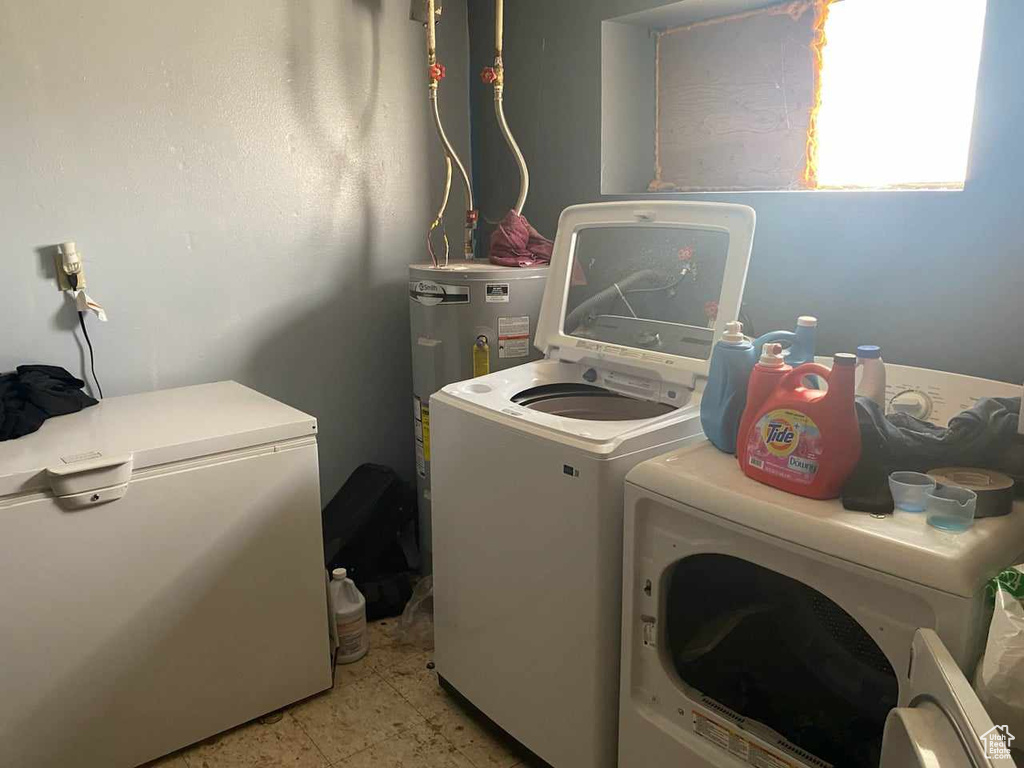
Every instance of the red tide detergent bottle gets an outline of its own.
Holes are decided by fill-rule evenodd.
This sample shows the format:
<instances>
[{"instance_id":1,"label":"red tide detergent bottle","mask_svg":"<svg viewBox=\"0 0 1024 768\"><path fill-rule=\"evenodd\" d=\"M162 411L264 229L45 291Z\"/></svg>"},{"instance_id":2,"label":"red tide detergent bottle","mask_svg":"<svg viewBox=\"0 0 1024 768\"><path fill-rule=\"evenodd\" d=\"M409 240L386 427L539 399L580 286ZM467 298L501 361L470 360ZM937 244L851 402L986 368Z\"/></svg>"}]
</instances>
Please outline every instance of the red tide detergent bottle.
<instances>
[{"instance_id":1,"label":"red tide detergent bottle","mask_svg":"<svg viewBox=\"0 0 1024 768\"><path fill-rule=\"evenodd\" d=\"M742 470L753 479L795 494L818 499L838 498L843 484L859 460L861 449L861 441L854 400L856 356L842 353L834 356L832 369L813 363L801 365L783 376L775 389L750 418L746 433L741 433L738 457ZM804 388L803 379L811 374L827 381L827 391Z\"/></svg>"},{"instance_id":2,"label":"red tide detergent bottle","mask_svg":"<svg viewBox=\"0 0 1024 768\"><path fill-rule=\"evenodd\" d=\"M778 343L768 343L763 345L760 359L751 371L747 385L746 402L739 424L736 453L740 458L746 436L754 419L764 402L772 395L781 379L793 369L785 360L782 345Z\"/></svg>"}]
</instances>

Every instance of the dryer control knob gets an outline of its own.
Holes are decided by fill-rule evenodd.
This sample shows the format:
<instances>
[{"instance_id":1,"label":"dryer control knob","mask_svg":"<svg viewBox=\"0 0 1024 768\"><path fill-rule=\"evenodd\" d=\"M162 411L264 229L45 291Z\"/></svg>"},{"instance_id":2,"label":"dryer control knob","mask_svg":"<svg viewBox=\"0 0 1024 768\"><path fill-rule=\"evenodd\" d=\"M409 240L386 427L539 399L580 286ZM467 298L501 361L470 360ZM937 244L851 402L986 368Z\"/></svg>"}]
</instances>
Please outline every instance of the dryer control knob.
<instances>
[{"instance_id":1,"label":"dryer control knob","mask_svg":"<svg viewBox=\"0 0 1024 768\"><path fill-rule=\"evenodd\" d=\"M903 413L921 420L927 420L931 414L934 406L930 396L918 390L906 390L895 395L890 402L889 412Z\"/></svg>"}]
</instances>

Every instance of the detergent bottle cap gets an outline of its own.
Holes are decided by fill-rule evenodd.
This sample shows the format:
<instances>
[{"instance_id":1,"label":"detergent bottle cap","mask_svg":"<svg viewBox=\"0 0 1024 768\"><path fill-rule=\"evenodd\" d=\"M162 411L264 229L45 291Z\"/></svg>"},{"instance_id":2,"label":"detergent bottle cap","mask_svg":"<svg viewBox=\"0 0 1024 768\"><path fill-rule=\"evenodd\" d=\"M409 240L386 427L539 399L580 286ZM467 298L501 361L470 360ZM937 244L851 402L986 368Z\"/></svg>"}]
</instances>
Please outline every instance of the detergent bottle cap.
<instances>
[{"instance_id":1,"label":"detergent bottle cap","mask_svg":"<svg viewBox=\"0 0 1024 768\"><path fill-rule=\"evenodd\" d=\"M816 327L818 323L817 317L805 315L798 317L797 322L797 327Z\"/></svg>"},{"instance_id":2,"label":"detergent bottle cap","mask_svg":"<svg viewBox=\"0 0 1024 768\"><path fill-rule=\"evenodd\" d=\"M347 578L347 568L336 568L332 570L332 576L333 580L337 581L341 581Z\"/></svg>"},{"instance_id":3,"label":"detergent bottle cap","mask_svg":"<svg viewBox=\"0 0 1024 768\"><path fill-rule=\"evenodd\" d=\"M785 365L785 360L782 353L782 345L778 343L768 343L763 346L762 353L759 363L760 366L765 367L777 368Z\"/></svg>"},{"instance_id":4,"label":"detergent bottle cap","mask_svg":"<svg viewBox=\"0 0 1024 768\"><path fill-rule=\"evenodd\" d=\"M836 353L833 357L833 363L834 367L843 366L856 366L857 358L855 355L847 353Z\"/></svg>"},{"instance_id":5,"label":"detergent bottle cap","mask_svg":"<svg viewBox=\"0 0 1024 768\"><path fill-rule=\"evenodd\" d=\"M742 323L738 321L732 321L726 323L723 335L722 340L728 343L735 344L745 341L742 331Z\"/></svg>"},{"instance_id":6,"label":"detergent bottle cap","mask_svg":"<svg viewBox=\"0 0 1024 768\"><path fill-rule=\"evenodd\" d=\"M879 346L875 345L862 345L857 347L857 357L864 359L876 359L881 357L881 350Z\"/></svg>"}]
</instances>

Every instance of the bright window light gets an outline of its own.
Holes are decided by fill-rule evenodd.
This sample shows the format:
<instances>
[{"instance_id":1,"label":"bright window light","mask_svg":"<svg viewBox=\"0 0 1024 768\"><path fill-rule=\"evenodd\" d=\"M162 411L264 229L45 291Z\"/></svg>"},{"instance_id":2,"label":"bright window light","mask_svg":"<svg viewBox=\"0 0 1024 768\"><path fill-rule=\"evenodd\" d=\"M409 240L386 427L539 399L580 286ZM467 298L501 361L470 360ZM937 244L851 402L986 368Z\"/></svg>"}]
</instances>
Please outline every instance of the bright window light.
<instances>
[{"instance_id":1,"label":"bright window light","mask_svg":"<svg viewBox=\"0 0 1024 768\"><path fill-rule=\"evenodd\" d=\"M986 5L985 0L842 0L831 5L825 25L826 42L822 58L820 102L816 128L817 187L963 187L966 175Z\"/></svg>"}]
</instances>

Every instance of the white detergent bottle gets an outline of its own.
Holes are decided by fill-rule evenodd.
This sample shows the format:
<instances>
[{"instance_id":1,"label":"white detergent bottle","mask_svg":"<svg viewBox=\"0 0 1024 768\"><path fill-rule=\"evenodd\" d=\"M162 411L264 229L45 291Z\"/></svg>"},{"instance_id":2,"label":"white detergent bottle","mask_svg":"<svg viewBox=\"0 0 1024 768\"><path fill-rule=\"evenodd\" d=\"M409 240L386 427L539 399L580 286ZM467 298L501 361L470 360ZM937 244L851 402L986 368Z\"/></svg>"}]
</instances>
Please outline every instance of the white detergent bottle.
<instances>
[{"instance_id":1,"label":"white detergent bottle","mask_svg":"<svg viewBox=\"0 0 1024 768\"><path fill-rule=\"evenodd\" d=\"M881 356L880 346L870 345L862 345L857 348L856 395L869 398L884 408L885 406L886 374L884 362Z\"/></svg>"},{"instance_id":2,"label":"white detergent bottle","mask_svg":"<svg viewBox=\"0 0 1024 768\"><path fill-rule=\"evenodd\" d=\"M332 580L329 585L339 643L336 663L345 664L355 662L367 654L369 644L366 619L366 608L365 599L352 580L347 577L346 568L337 568L332 571Z\"/></svg>"}]
</instances>

